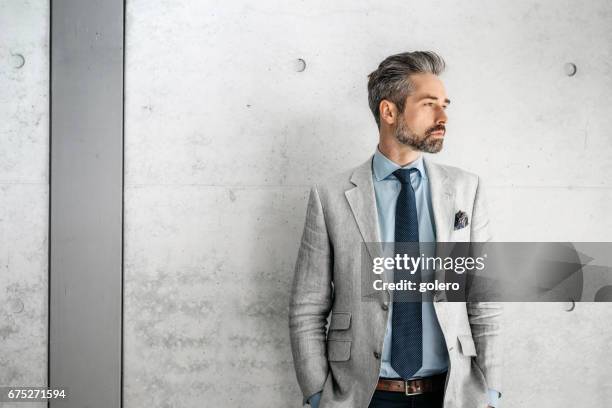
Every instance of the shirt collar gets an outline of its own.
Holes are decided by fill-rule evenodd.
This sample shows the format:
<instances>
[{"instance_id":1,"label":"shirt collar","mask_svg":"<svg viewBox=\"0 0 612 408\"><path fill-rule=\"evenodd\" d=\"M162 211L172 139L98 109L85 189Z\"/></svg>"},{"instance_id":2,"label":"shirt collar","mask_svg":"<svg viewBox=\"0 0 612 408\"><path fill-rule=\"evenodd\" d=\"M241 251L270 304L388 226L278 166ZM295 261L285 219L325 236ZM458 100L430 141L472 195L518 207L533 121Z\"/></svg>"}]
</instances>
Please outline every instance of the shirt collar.
<instances>
[{"instance_id":1,"label":"shirt collar","mask_svg":"<svg viewBox=\"0 0 612 408\"><path fill-rule=\"evenodd\" d=\"M373 169L376 180L379 181L384 180L396 170L400 168L417 168L421 177L427 180L427 177L423 162L423 155L421 154L414 161L403 167L394 162L381 153L377 145L374 155L373 162Z\"/></svg>"}]
</instances>

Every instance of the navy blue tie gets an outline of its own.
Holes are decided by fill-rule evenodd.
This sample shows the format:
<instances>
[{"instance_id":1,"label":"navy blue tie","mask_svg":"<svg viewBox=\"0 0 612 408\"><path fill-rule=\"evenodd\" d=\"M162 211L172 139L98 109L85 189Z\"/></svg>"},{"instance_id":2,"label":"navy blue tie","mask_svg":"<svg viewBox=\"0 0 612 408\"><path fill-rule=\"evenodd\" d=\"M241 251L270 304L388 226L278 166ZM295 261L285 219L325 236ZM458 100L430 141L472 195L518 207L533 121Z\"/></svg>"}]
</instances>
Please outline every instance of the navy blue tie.
<instances>
[{"instance_id":1,"label":"navy blue tie","mask_svg":"<svg viewBox=\"0 0 612 408\"><path fill-rule=\"evenodd\" d=\"M418 301L407 301L404 296L403 300L401 294L397 290L394 294L392 321L391 358L391 366L403 379L410 379L422 366L422 303ZM418 221L415 194L410 179L410 173L419 171L415 168L399 169L393 173L401 183L401 189L396 205L395 228L395 242L417 242L412 245L396 245L396 254L402 255L406 254L410 257L419 257L419 251L418 244L419 240ZM420 267L412 276L406 270L394 270L394 282L400 282L403 278L416 282L418 294L418 286L421 280L421 272Z\"/></svg>"}]
</instances>

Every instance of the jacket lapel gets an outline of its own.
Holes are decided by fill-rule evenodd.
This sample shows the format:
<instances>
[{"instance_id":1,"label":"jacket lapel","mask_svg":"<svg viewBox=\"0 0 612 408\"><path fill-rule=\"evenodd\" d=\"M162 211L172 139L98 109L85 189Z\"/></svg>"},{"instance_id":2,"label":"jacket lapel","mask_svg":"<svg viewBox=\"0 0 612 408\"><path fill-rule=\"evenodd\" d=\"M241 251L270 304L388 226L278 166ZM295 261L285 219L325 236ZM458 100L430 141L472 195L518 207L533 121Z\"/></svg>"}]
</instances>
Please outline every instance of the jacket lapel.
<instances>
[{"instance_id":1,"label":"jacket lapel","mask_svg":"<svg viewBox=\"0 0 612 408\"><path fill-rule=\"evenodd\" d=\"M436 242L449 242L454 225L454 197L455 193L451 180L451 176L445 168L424 158L424 164L429 180L430 191L436 234Z\"/></svg>"},{"instance_id":2,"label":"jacket lapel","mask_svg":"<svg viewBox=\"0 0 612 408\"><path fill-rule=\"evenodd\" d=\"M372 259L383 256L380 234L376 201L372 176L372 165L373 155L365 162L356 168L352 174L350 180L353 186L344 192L363 240L366 244L366 248L369 255ZM383 301L385 294L388 300L390 296L389 291L376 291L372 285L374 275L367 269L362 270L362 297L373 299L381 298ZM373 265L369 261L367 265ZM366 262L362 258L362 263Z\"/></svg>"},{"instance_id":3,"label":"jacket lapel","mask_svg":"<svg viewBox=\"0 0 612 408\"><path fill-rule=\"evenodd\" d=\"M345 195L347 199L363 239L367 243L380 243L380 237L376 201L372 177L372 155L366 162L356 168L352 174L350 180L354 186L345 191ZM371 257L376 257L381 256L381 250L380 245L366 245Z\"/></svg>"},{"instance_id":4,"label":"jacket lapel","mask_svg":"<svg viewBox=\"0 0 612 408\"><path fill-rule=\"evenodd\" d=\"M436 242L450 242L451 238L451 234L454 227L454 202L455 192L453 186L452 179L446 168L424 158L424 164L429 180L430 191L436 235ZM448 253L450 245L447 244L443 246L436 245L436 256L443 258L451 254ZM435 279L441 282L445 282L445 272L442 268L435 271ZM446 296L444 291L437 291L434 297L435 301L447 301Z\"/></svg>"}]
</instances>

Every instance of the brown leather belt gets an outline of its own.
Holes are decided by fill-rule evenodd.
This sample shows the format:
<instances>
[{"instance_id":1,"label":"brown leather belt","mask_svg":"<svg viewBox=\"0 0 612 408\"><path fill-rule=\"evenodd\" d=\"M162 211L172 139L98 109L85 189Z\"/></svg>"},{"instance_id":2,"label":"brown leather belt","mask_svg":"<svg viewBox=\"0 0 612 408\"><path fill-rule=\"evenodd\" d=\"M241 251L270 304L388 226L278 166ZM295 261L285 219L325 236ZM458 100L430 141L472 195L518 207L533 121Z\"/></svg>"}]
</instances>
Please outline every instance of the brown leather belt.
<instances>
[{"instance_id":1,"label":"brown leather belt","mask_svg":"<svg viewBox=\"0 0 612 408\"><path fill-rule=\"evenodd\" d=\"M446 372L429 377L409 380L393 379L379 378L376 390L398 392L404 393L408 396L413 395L417 395L428 392L444 391L446 379Z\"/></svg>"}]
</instances>

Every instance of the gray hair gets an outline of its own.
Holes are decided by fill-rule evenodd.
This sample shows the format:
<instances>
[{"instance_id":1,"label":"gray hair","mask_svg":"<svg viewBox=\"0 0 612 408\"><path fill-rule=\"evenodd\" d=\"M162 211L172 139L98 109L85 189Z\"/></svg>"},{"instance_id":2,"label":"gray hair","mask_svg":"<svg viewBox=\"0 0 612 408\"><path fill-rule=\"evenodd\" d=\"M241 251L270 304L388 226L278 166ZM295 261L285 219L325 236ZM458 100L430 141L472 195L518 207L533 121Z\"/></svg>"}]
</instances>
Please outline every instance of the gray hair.
<instances>
[{"instance_id":1,"label":"gray hair","mask_svg":"<svg viewBox=\"0 0 612 408\"><path fill-rule=\"evenodd\" d=\"M409 79L409 75L420 73L430 73L435 75L439 75L445 70L445 63L442 57L431 51L415 51L401 53L390 56L381 62L377 69L368 75L368 97L369 105L378 126L380 129L380 113L379 108L380 102L384 99L391 101L396 105L400 112L404 112L405 100L414 89Z\"/></svg>"}]
</instances>

